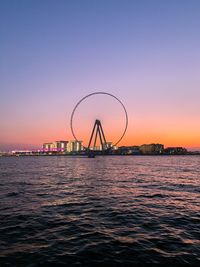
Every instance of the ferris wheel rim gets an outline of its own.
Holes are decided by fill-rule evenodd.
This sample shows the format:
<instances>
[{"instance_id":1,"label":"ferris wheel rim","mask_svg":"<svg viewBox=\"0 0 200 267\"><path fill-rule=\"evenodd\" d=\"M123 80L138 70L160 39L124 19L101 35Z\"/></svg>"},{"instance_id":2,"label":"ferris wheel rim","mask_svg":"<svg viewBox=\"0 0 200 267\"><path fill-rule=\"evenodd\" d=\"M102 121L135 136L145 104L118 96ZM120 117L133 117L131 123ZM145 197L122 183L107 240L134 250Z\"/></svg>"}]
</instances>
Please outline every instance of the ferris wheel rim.
<instances>
[{"instance_id":1,"label":"ferris wheel rim","mask_svg":"<svg viewBox=\"0 0 200 267\"><path fill-rule=\"evenodd\" d=\"M113 147L117 146L117 145L123 138L124 137L128 127L128 114L126 109L124 105L120 99L114 95L110 93L103 91L97 91L99 92L94 92L87 95L81 98L76 104L72 111L70 119L70 126L72 134L75 140L76 141L78 142L79 141L75 133L73 125L73 121L74 115L77 109L82 102L86 99L92 96L97 95L106 95L111 97L118 101L118 103L120 103L123 109L125 116L125 126L121 136L120 137L112 146ZM90 149L84 146L82 147L85 149L90 150Z\"/></svg>"}]
</instances>

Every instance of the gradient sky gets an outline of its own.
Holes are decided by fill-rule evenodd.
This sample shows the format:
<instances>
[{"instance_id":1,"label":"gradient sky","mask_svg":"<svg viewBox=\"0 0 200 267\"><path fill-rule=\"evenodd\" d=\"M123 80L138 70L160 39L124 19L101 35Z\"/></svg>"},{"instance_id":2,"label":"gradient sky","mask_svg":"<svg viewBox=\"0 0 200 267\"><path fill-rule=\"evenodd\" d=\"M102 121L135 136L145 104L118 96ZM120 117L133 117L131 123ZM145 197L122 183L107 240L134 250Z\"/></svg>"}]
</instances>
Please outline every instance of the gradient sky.
<instances>
[{"instance_id":1,"label":"gradient sky","mask_svg":"<svg viewBox=\"0 0 200 267\"><path fill-rule=\"evenodd\" d=\"M200 148L200 1L196 0L128 0L123 1L113 0L73 0L69 1L65 0L0 0L0 150L22 148L40 147L43 142L58 140L68 140L72 138L69 125L69 120L72 109L78 100L85 95L95 91L106 91L115 95L121 99L126 106L129 116L129 126L127 134L120 145L127 145L157 142L170 146L183 146L193 148ZM111 123L116 131L117 115ZM113 131L113 136L117 133Z\"/></svg>"}]
</instances>

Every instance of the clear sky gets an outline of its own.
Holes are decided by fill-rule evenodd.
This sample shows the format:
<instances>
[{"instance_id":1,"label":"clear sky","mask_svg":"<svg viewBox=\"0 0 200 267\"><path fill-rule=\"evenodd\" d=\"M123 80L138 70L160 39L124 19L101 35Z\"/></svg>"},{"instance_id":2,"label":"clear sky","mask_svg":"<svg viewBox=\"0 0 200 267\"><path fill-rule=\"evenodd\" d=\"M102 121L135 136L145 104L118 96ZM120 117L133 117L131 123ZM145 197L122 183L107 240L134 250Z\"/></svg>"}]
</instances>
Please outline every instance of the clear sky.
<instances>
[{"instance_id":1,"label":"clear sky","mask_svg":"<svg viewBox=\"0 0 200 267\"><path fill-rule=\"evenodd\" d=\"M105 91L113 94L120 98L126 106L129 116L129 126L127 134L120 145L127 145L157 142L170 146L200 147L200 1L196 0L97 0L18 0L0 0L0 150L20 148L40 147L43 142L58 140L68 140L72 138L69 125L70 114L77 101L86 94L97 91ZM112 118L111 127L108 131L115 135L118 130L117 116ZM96 111L91 108L91 115Z\"/></svg>"}]
</instances>

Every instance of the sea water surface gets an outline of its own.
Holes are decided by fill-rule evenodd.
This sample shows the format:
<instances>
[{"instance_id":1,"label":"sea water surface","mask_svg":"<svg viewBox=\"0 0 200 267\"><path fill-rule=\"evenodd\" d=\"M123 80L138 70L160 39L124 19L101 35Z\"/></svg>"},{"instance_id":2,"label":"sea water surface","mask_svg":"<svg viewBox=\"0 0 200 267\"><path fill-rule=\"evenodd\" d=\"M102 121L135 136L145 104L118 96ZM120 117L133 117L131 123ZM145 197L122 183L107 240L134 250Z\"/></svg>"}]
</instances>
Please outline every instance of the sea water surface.
<instances>
[{"instance_id":1,"label":"sea water surface","mask_svg":"<svg viewBox=\"0 0 200 267\"><path fill-rule=\"evenodd\" d=\"M7 266L163 266L200 266L200 157L196 156L115 156L97 157L93 159L63 156L57 157L0 157L0 266Z\"/></svg>"}]
</instances>

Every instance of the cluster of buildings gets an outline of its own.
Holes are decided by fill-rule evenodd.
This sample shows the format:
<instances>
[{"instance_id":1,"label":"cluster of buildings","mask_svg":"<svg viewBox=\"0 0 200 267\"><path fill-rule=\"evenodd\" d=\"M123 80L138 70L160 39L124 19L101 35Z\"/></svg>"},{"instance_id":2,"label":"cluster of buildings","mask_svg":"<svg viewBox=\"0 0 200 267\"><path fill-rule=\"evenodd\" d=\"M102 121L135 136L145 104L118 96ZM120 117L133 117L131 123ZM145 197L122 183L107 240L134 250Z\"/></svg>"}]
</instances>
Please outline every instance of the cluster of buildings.
<instances>
[{"instance_id":1,"label":"cluster of buildings","mask_svg":"<svg viewBox=\"0 0 200 267\"><path fill-rule=\"evenodd\" d=\"M186 149L182 147L172 147L164 148L164 145L162 144L144 144L140 146L123 146L118 148L118 153L122 155L184 155L188 153L187 149Z\"/></svg>"},{"instance_id":2,"label":"cluster of buildings","mask_svg":"<svg viewBox=\"0 0 200 267\"><path fill-rule=\"evenodd\" d=\"M123 146L119 147L113 146L111 142L109 142L103 145L100 145L89 149L93 150L97 155L105 154L110 155L185 155L200 154L198 153L188 152L186 148L180 147L169 147L165 148L163 144L144 144L140 146ZM83 155L87 154L87 153L81 141L74 140L68 141L61 140L59 141L49 142L43 144L42 149L36 150L27 150L13 151L9 153L0 153L0 156L9 155L48 155L66 155L70 154L77 155Z\"/></svg>"},{"instance_id":3,"label":"cluster of buildings","mask_svg":"<svg viewBox=\"0 0 200 267\"><path fill-rule=\"evenodd\" d=\"M112 147L112 143L108 142L102 147L101 145L97 147L93 147L92 150L97 151L101 151L110 148L109 154L120 155L160 155L164 154L171 155L180 155L187 154L188 152L185 148L181 147L172 147L164 148L164 144L144 144L140 146L130 146ZM49 143L44 143L43 146L43 152L56 152L71 153L75 153L84 152L84 148L82 144L82 141L78 141L75 140L71 141L57 141Z\"/></svg>"},{"instance_id":4,"label":"cluster of buildings","mask_svg":"<svg viewBox=\"0 0 200 267\"><path fill-rule=\"evenodd\" d=\"M85 150L83 144L82 146L82 141L78 141L74 140L70 141L66 141L60 140L62 141L57 141L48 143L44 143L43 146L42 151L45 152L63 152L72 153L81 152ZM106 144L93 147L91 149L95 151L100 151L105 150L112 147L112 142L107 142ZM116 147L112 148L115 149L116 149Z\"/></svg>"},{"instance_id":5,"label":"cluster of buildings","mask_svg":"<svg viewBox=\"0 0 200 267\"><path fill-rule=\"evenodd\" d=\"M77 140L69 141L64 141L60 140L62 141L57 141L48 143L44 143L43 146L43 152L75 152L79 152L83 150L83 148L82 141L75 141Z\"/></svg>"}]
</instances>

